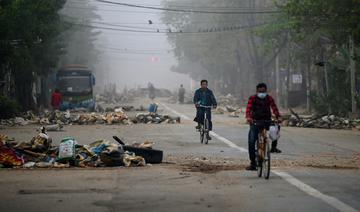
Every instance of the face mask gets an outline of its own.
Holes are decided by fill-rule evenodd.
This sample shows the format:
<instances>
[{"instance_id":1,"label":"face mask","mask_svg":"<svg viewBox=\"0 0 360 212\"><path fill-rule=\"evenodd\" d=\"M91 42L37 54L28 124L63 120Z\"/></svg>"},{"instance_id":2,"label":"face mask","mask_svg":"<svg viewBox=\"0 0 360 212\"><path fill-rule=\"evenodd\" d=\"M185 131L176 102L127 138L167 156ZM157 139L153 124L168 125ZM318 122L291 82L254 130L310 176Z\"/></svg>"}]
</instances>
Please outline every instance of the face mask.
<instances>
[{"instance_id":1,"label":"face mask","mask_svg":"<svg viewBox=\"0 0 360 212\"><path fill-rule=\"evenodd\" d=\"M260 99L264 99L267 95L267 93L257 93L257 95Z\"/></svg>"}]
</instances>

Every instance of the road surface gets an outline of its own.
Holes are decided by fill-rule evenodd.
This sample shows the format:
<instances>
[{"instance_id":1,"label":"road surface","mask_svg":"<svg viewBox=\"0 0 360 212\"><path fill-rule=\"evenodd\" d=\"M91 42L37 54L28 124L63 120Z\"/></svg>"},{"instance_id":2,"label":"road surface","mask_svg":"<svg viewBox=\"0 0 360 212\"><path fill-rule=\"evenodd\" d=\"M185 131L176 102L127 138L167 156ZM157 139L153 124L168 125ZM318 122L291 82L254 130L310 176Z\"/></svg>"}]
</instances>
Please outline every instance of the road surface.
<instances>
[{"instance_id":1,"label":"road surface","mask_svg":"<svg viewBox=\"0 0 360 212\"><path fill-rule=\"evenodd\" d=\"M155 148L163 150L165 155L163 164L143 167L46 169L27 170L23 169L0 169L0 211L128 211L208 211L304 211L360 211L360 131L283 128L279 144L282 154L273 155L273 170L269 180L261 179L256 176L256 172L244 171L245 166L248 165L247 140L248 127L242 118L232 118L225 115L214 115L214 132L208 145L201 145L192 120L194 113L193 105L177 105L162 101L159 108L160 112L179 115L183 118L181 124L169 124L149 125L145 124L112 126L100 125L78 126L65 126L62 132L49 132L56 145L64 136L74 136L80 144L87 144L99 139L112 140L112 135L117 135L127 142L151 140L156 143ZM20 141L30 140L38 126L29 125L21 127L9 127L0 131Z\"/></svg>"}]
</instances>

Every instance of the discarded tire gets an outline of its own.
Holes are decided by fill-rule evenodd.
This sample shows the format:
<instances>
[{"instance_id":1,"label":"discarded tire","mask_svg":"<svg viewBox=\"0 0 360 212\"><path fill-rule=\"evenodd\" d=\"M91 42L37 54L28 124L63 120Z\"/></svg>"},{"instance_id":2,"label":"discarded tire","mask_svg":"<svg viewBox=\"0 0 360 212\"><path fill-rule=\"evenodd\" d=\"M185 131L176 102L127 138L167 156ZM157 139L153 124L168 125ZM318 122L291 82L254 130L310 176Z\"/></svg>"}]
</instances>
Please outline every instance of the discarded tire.
<instances>
[{"instance_id":1,"label":"discarded tire","mask_svg":"<svg viewBox=\"0 0 360 212\"><path fill-rule=\"evenodd\" d=\"M123 146L124 151L127 151L135 153L135 155L140 156L141 156L145 159L146 163L156 164L158 163L162 163L163 155L163 151L159 150L150 149L134 147L124 145L126 146Z\"/></svg>"}]
</instances>

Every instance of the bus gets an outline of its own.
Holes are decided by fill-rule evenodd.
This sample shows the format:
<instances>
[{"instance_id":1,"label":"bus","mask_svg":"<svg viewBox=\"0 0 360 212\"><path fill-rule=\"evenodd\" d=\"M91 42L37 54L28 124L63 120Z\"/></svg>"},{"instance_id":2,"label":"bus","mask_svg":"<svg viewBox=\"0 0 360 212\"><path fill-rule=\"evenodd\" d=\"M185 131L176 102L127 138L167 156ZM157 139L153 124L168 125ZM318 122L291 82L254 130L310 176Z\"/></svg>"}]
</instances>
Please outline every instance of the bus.
<instances>
[{"instance_id":1,"label":"bus","mask_svg":"<svg viewBox=\"0 0 360 212\"><path fill-rule=\"evenodd\" d=\"M95 78L91 71L85 66L81 65L69 65L65 66L59 70L56 75L56 87L62 95L62 102L59 110L75 109L84 108L90 111L94 111L95 107L94 88L95 82Z\"/></svg>"}]
</instances>

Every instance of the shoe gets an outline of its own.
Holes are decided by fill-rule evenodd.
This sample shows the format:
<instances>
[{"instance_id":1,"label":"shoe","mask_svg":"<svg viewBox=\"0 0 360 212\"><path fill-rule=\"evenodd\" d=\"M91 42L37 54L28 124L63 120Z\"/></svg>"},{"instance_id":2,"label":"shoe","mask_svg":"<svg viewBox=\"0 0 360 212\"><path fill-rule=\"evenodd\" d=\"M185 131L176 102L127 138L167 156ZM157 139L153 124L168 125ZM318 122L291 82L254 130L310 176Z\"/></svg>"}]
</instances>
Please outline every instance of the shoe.
<instances>
[{"instance_id":1,"label":"shoe","mask_svg":"<svg viewBox=\"0 0 360 212\"><path fill-rule=\"evenodd\" d=\"M282 151L276 148L273 148L269 151L272 153L282 153Z\"/></svg>"},{"instance_id":2,"label":"shoe","mask_svg":"<svg viewBox=\"0 0 360 212\"><path fill-rule=\"evenodd\" d=\"M250 166L246 167L246 170L249 171L256 171L257 169L257 167L252 165L248 165Z\"/></svg>"}]
</instances>

